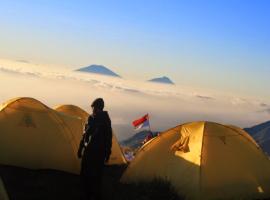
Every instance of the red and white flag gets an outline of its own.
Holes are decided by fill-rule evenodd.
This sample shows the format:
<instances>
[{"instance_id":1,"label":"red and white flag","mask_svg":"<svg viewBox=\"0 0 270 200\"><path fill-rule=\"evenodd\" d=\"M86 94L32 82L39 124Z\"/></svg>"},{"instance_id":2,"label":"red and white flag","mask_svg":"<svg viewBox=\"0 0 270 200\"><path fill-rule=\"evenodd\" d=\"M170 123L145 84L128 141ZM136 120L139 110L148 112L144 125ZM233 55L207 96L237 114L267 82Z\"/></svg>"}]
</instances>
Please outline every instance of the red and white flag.
<instances>
[{"instance_id":1,"label":"red and white flag","mask_svg":"<svg viewBox=\"0 0 270 200\"><path fill-rule=\"evenodd\" d=\"M133 125L136 130L140 129L144 127L149 127L150 130L149 115L147 114L142 117L132 122Z\"/></svg>"}]
</instances>

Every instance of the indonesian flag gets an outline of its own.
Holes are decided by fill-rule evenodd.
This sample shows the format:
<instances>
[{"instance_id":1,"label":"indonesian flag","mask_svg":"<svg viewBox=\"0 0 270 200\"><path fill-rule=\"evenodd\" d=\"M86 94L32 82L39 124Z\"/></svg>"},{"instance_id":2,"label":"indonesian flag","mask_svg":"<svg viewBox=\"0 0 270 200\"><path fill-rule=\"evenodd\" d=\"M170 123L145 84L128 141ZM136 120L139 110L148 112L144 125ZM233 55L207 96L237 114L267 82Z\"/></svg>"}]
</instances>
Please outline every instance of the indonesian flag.
<instances>
[{"instance_id":1,"label":"indonesian flag","mask_svg":"<svg viewBox=\"0 0 270 200\"><path fill-rule=\"evenodd\" d=\"M140 129L144 127L148 127L147 126L149 127L149 115L147 114L142 117L132 122L133 125L136 130Z\"/></svg>"}]
</instances>

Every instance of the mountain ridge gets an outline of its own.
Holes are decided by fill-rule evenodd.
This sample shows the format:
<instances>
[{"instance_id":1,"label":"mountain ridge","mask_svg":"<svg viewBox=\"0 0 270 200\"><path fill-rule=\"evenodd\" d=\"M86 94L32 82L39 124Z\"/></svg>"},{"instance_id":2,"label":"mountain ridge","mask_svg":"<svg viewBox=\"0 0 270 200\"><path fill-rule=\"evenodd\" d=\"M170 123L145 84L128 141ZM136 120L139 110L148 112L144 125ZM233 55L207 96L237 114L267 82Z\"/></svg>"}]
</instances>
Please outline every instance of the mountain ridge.
<instances>
[{"instance_id":1,"label":"mountain ridge","mask_svg":"<svg viewBox=\"0 0 270 200\"><path fill-rule=\"evenodd\" d=\"M259 145L265 153L269 156L270 156L270 121L266 121L266 122L259 124L256 125L249 128L244 128L244 130L248 132L254 139Z\"/></svg>"},{"instance_id":2,"label":"mountain ridge","mask_svg":"<svg viewBox=\"0 0 270 200\"><path fill-rule=\"evenodd\" d=\"M267 122L264 122L260 124L255 125L251 127L245 128L243 129L246 131L252 136L256 134L258 132L268 127L270 127L270 121L265 121Z\"/></svg>"},{"instance_id":3,"label":"mountain ridge","mask_svg":"<svg viewBox=\"0 0 270 200\"><path fill-rule=\"evenodd\" d=\"M143 130L143 131L138 132L129 138L126 139L120 142L121 145L124 146L125 146L135 149L143 145L142 144L142 143L147 136L148 134L152 133L154 137L158 135L159 132L151 132L147 130Z\"/></svg>"}]
</instances>

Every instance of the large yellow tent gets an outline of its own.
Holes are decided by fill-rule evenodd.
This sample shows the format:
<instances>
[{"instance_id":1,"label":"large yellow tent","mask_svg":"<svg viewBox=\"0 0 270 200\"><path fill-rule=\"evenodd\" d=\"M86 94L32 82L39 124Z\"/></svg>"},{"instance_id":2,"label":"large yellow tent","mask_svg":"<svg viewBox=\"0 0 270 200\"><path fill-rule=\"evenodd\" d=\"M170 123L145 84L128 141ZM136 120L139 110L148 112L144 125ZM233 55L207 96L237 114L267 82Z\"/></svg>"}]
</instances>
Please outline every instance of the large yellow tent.
<instances>
[{"instance_id":1,"label":"large yellow tent","mask_svg":"<svg viewBox=\"0 0 270 200\"><path fill-rule=\"evenodd\" d=\"M250 139L244 131L239 128L232 126L227 126L210 122L194 122L178 126L167 131L161 134L144 145L139 151L125 172L121 180L126 183L135 182L145 182L157 179L162 179L170 182L179 194L187 197L187 199L249 199L270 197L270 162L258 146L254 140Z\"/></svg>"},{"instance_id":2,"label":"large yellow tent","mask_svg":"<svg viewBox=\"0 0 270 200\"><path fill-rule=\"evenodd\" d=\"M38 101L32 98L16 98L5 103L0 106L0 164L11 165L37 169L43 169L47 168L61 170L74 173L79 173L80 167L80 161L77 157L77 151L79 144L78 136L83 132L83 123L81 119L60 113L50 108Z\"/></svg>"},{"instance_id":3,"label":"large yellow tent","mask_svg":"<svg viewBox=\"0 0 270 200\"><path fill-rule=\"evenodd\" d=\"M126 164L127 162L122 152L121 148L115 135L116 134L113 134L112 141L112 147L111 152L112 152L109 160L107 164L110 165L119 165ZM77 106L73 105L62 105L55 107L56 110L62 113L78 117L80 118L86 123L89 116L89 114L81 108ZM78 140L81 139L82 134L81 134L79 135L78 136Z\"/></svg>"}]
</instances>

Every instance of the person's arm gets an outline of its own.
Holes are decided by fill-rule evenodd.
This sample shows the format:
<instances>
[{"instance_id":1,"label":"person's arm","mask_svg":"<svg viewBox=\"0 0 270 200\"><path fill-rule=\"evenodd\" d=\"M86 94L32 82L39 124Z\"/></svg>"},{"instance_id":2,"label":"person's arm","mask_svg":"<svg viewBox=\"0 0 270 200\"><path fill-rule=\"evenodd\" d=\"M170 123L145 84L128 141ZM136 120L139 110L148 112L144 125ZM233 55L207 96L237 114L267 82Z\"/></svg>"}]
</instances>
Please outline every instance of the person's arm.
<instances>
[{"instance_id":1,"label":"person's arm","mask_svg":"<svg viewBox=\"0 0 270 200\"><path fill-rule=\"evenodd\" d=\"M88 122L85 127L84 133L80 142L79 148L77 154L80 159L82 156L82 151L83 151L85 147L85 143L88 143L89 142L89 138L92 133L93 125L93 120L92 116L89 116L88 121Z\"/></svg>"},{"instance_id":2,"label":"person's arm","mask_svg":"<svg viewBox=\"0 0 270 200\"><path fill-rule=\"evenodd\" d=\"M106 145L105 149L106 147L105 151L106 155L105 156L105 162L108 162L109 159L111 154L112 142L112 132L111 121L109 117L109 114L108 116L108 120L106 126L107 124L107 128L108 132L107 130L106 144L104 145Z\"/></svg>"},{"instance_id":3,"label":"person's arm","mask_svg":"<svg viewBox=\"0 0 270 200\"><path fill-rule=\"evenodd\" d=\"M88 119L88 123L86 128L85 131L84 143L89 143L90 136L93 134L94 126L94 119L92 115L90 115Z\"/></svg>"},{"instance_id":4,"label":"person's arm","mask_svg":"<svg viewBox=\"0 0 270 200\"><path fill-rule=\"evenodd\" d=\"M85 133L84 135L83 133L82 138L80 142L79 148L77 154L78 158L81 158L82 156L82 152L84 148L84 143Z\"/></svg>"}]
</instances>

